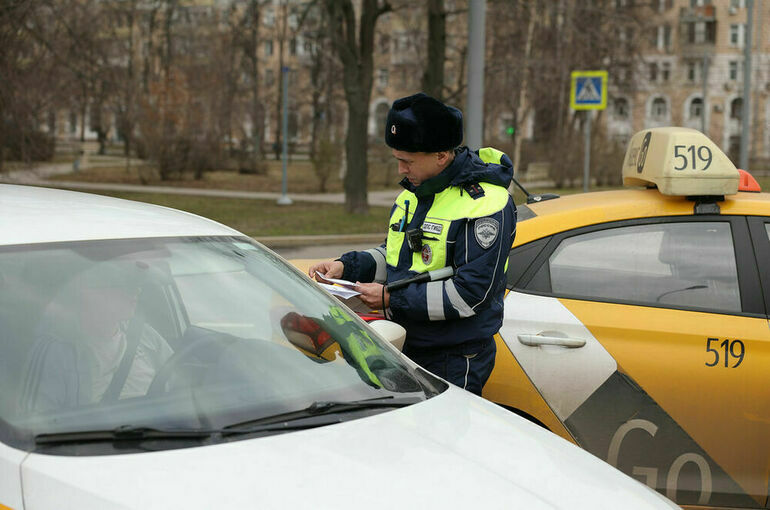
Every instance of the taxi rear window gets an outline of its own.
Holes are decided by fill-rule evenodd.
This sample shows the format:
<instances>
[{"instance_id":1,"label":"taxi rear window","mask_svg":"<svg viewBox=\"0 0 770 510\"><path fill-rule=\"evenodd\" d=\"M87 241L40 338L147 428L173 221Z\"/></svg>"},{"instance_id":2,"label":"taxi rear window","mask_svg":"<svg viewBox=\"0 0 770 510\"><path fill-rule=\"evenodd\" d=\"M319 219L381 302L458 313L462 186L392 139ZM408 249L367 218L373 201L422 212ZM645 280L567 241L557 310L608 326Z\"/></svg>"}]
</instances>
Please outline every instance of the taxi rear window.
<instances>
[{"instance_id":1,"label":"taxi rear window","mask_svg":"<svg viewBox=\"0 0 770 510\"><path fill-rule=\"evenodd\" d=\"M524 221L533 218L537 216L535 212L530 208L527 205L521 204L517 206L517 222Z\"/></svg>"}]
</instances>

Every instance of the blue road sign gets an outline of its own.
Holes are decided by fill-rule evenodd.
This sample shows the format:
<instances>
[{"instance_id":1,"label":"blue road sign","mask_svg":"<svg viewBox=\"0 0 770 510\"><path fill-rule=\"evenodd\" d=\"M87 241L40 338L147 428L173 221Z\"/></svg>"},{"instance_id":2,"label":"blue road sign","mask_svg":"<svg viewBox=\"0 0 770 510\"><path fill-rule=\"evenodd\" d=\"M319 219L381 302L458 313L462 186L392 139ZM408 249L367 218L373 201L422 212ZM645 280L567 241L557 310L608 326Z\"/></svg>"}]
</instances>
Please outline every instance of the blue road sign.
<instances>
[{"instance_id":1,"label":"blue road sign","mask_svg":"<svg viewBox=\"0 0 770 510\"><path fill-rule=\"evenodd\" d=\"M571 73L572 83L570 94L570 106L576 110L605 109L607 101L607 71L574 71Z\"/></svg>"}]
</instances>

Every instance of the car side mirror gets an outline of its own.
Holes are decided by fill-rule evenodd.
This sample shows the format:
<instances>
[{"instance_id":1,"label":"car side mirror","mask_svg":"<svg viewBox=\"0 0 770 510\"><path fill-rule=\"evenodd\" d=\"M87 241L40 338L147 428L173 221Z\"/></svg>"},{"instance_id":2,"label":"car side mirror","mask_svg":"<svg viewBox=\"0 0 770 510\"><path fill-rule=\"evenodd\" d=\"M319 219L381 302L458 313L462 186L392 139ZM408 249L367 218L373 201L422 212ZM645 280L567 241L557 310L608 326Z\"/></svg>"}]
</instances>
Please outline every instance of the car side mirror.
<instances>
[{"instance_id":1,"label":"car side mirror","mask_svg":"<svg viewBox=\"0 0 770 510\"><path fill-rule=\"evenodd\" d=\"M375 320L367 323L380 337L389 342L400 351L402 351L406 336L406 330L400 325L394 322L386 320Z\"/></svg>"}]
</instances>

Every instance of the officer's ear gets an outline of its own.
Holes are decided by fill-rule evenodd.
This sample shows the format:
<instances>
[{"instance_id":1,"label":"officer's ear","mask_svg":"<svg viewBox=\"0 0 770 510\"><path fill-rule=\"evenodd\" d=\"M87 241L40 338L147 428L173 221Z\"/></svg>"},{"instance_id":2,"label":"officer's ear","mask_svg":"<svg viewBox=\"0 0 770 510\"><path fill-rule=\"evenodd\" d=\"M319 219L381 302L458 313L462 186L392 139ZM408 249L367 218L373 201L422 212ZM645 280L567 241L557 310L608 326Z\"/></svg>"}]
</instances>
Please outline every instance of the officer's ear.
<instances>
[{"instance_id":1,"label":"officer's ear","mask_svg":"<svg viewBox=\"0 0 770 510\"><path fill-rule=\"evenodd\" d=\"M453 151L440 151L435 153L436 154L437 162L439 166L444 166L451 162L451 156L453 155Z\"/></svg>"}]
</instances>

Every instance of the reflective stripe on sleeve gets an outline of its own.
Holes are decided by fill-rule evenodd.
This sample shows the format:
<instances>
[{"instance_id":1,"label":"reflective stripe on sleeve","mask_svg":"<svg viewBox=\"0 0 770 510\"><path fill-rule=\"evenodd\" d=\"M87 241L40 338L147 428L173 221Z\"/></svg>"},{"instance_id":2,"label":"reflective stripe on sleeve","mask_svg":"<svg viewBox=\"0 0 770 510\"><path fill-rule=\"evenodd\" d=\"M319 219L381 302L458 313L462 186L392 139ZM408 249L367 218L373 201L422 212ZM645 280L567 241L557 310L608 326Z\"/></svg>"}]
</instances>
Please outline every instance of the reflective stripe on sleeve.
<instances>
[{"instance_id":1,"label":"reflective stripe on sleeve","mask_svg":"<svg viewBox=\"0 0 770 510\"><path fill-rule=\"evenodd\" d=\"M444 282L445 289L450 302L461 318L469 317L475 315L475 311L465 302L459 294L454 283L451 279Z\"/></svg>"},{"instance_id":2,"label":"reflective stripe on sleeve","mask_svg":"<svg viewBox=\"0 0 770 510\"><path fill-rule=\"evenodd\" d=\"M443 304L443 288L444 286L442 281L438 281L436 282L428 282L426 288L426 294L427 308L429 319L434 321L443 320L445 319Z\"/></svg>"},{"instance_id":3,"label":"reflective stripe on sleeve","mask_svg":"<svg viewBox=\"0 0 770 510\"><path fill-rule=\"evenodd\" d=\"M374 282L381 283L385 282L387 278L386 258L384 248L380 247L376 248L365 250L365 252L371 255L375 262L376 266L376 270L375 275Z\"/></svg>"}]
</instances>

